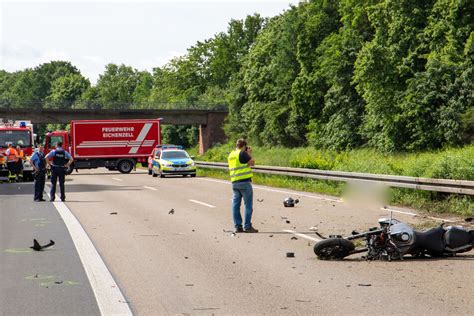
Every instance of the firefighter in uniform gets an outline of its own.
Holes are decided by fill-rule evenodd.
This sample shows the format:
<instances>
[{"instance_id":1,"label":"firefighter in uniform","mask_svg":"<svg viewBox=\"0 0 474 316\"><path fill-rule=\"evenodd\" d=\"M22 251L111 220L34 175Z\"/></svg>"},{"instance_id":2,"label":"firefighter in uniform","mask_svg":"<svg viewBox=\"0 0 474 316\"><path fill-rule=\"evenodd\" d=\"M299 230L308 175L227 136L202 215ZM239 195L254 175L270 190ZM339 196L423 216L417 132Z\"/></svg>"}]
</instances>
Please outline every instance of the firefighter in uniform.
<instances>
[{"instance_id":1,"label":"firefighter in uniform","mask_svg":"<svg viewBox=\"0 0 474 316\"><path fill-rule=\"evenodd\" d=\"M8 143L8 148L5 154L7 157L7 167L9 171L9 177L8 175L9 182L14 182L15 180L18 181L17 171L17 161L19 157L17 152L12 143Z\"/></svg>"},{"instance_id":2,"label":"firefighter in uniform","mask_svg":"<svg viewBox=\"0 0 474 316\"><path fill-rule=\"evenodd\" d=\"M45 184L46 168L46 163L44 149L43 145L39 145L37 151L31 156L30 161L34 169L34 180L35 178L34 187L34 201L38 202L46 200L42 198Z\"/></svg>"},{"instance_id":3,"label":"firefighter in uniform","mask_svg":"<svg viewBox=\"0 0 474 316\"><path fill-rule=\"evenodd\" d=\"M57 180L59 180L60 190L60 195L61 201L65 201L66 198L64 185L66 172L67 168L72 164L73 160L72 156L66 151L62 147L62 142L57 142L56 149L49 152L46 156L51 167L51 180L50 201L55 201L55 196Z\"/></svg>"},{"instance_id":4,"label":"firefighter in uniform","mask_svg":"<svg viewBox=\"0 0 474 316\"><path fill-rule=\"evenodd\" d=\"M17 178L19 178L23 179L23 163L25 156L24 152L21 145L17 145L16 149L18 154L17 166L16 167L16 174Z\"/></svg>"}]
</instances>

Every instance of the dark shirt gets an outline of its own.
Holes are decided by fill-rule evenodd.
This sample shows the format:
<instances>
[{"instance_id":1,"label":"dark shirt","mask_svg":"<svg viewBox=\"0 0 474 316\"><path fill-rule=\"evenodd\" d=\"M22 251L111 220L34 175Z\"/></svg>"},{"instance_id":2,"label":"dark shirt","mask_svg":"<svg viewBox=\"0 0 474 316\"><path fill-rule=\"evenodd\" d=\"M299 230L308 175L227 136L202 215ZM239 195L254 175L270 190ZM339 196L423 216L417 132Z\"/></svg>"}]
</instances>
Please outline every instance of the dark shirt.
<instances>
[{"instance_id":1,"label":"dark shirt","mask_svg":"<svg viewBox=\"0 0 474 316\"><path fill-rule=\"evenodd\" d=\"M252 159L250 155L245 151L241 151L239 155L239 162L242 164L246 164ZM234 183L239 182L251 182L251 178L247 178L249 179L246 179L234 181Z\"/></svg>"}]
</instances>

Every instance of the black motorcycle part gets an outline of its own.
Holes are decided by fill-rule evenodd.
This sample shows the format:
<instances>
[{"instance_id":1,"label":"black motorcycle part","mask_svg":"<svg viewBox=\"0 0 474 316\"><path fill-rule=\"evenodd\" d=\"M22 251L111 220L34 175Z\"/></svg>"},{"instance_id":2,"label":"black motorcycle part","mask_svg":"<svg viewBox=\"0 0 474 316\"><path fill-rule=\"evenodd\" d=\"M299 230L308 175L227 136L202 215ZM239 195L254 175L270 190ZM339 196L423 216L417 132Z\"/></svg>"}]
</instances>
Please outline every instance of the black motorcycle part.
<instances>
[{"instance_id":1,"label":"black motorcycle part","mask_svg":"<svg viewBox=\"0 0 474 316\"><path fill-rule=\"evenodd\" d=\"M454 227L453 227L447 231L445 235L445 239L447 247L454 249L468 245L472 245L472 237L470 233L468 231Z\"/></svg>"},{"instance_id":2,"label":"black motorcycle part","mask_svg":"<svg viewBox=\"0 0 474 316\"><path fill-rule=\"evenodd\" d=\"M320 241L314 245L314 251L318 258L322 260L340 260L347 256L351 254L351 253L355 248L354 244L350 241L342 238L331 238Z\"/></svg>"},{"instance_id":3,"label":"black motorcycle part","mask_svg":"<svg viewBox=\"0 0 474 316\"><path fill-rule=\"evenodd\" d=\"M444 238L445 230L442 226L438 226L440 227L433 228L427 231L423 232L419 232L415 231L416 240L414 246L415 249L426 250L430 255L435 256L442 256L445 248Z\"/></svg>"}]
</instances>

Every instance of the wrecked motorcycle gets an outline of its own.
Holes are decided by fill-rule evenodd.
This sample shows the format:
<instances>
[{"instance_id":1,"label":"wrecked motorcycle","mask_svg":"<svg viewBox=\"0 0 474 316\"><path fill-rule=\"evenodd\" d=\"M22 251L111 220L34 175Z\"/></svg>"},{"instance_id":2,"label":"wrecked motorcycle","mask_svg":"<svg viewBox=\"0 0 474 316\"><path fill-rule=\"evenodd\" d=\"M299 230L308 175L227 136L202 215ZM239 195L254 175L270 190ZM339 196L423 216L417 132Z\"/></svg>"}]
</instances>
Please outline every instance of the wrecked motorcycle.
<instances>
[{"instance_id":1,"label":"wrecked motorcycle","mask_svg":"<svg viewBox=\"0 0 474 316\"><path fill-rule=\"evenodd\" d=\"M360 253L366 252L365 258L368 260L403 260L404 255L410 255L414 257L423 257L427 255L433 257L440 257L453 256L459 253L470 251L474 245L474 230L469 231L460 226L450 226L444 227L444 224L423 232L417 231L408 225L392 218L380 218L379 223L380 227L374 227L365 232L361 233L353 232L351 236L344 237L340 236L331 236L316 243L314 247L314 251L318 258L324 260L340 260L350 255ZM365 245L360 247L355 247L354 240L365 240Z\"/></svg>"}]
</instances>

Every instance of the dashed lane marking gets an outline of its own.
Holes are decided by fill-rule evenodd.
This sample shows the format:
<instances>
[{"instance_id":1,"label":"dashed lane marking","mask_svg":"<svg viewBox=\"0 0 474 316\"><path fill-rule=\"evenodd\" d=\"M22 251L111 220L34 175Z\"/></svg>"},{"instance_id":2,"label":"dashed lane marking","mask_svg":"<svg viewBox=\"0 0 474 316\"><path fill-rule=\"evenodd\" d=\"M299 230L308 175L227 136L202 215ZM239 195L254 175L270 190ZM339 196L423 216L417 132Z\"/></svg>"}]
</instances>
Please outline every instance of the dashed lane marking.
<instances>
[{"instance_id":1,"label":"dashed lane marking","mask_svg":"<svg viewBox=\"0 0 474 316\"><path fill-rule=\"evenodd\" d=\"M263 186L257 185L253 185L254 188L271 192L281 193L288 194L298 194L298 196L311 198L315 199L328 201L335 202L342 202L342 200L334 198L323 197L312 195L297 192L293 192L284 190L272 189ZM230 184L230 181L217 180L204 178L197 178L197 179L210 182L221 183L226 184Z\"/></svg>"},{"instance_id":2,"label":"dashed lane marking","mask_svg":"<svg viewBox=\"0 0 474 316\"><path fill-rule=\"evenodd\" d=\"M157 189L152 187L146 186L144 186L144 188L155 191L159 190Z\"/></svg>"},{"instance_id":3,"label":"dashed lane marking","mask_svg":"<svg viewBox=\"0 0 474 316\"><path fill-rule=\"evenodd\" d=\"M122 179L118 178L111 178L114 180L119 181L124 181Z\"/></svg>"},{"instance_id":4,"label":"dashed lane marking","mask_svg":"<svg viewBox=\"0 0 474 316\"><path fill-rule=\"evenodd\" d=\"M105 264L92 243L87 234L79 222L69 209L64 202L54 202L53 204L57 210L64 222L74 243L96 298L97 303L102 315L133 315L122 293Z\"/></svg>"},{"instance_id":5,"label":"dashed lane marking","mask_svg":"<svg viewBox=\"0 0 474 316\"><path fill-rule=\"evenodd\" d=\"M310 240L317 242L321 241L322 240L321 238L313 237L300 233L290 230L282 230L285 232L290 233L296 236Z\"/></svg>"},{"instance_id":6,"label":"dashed lane marking","mask_svg":"<svg viewBox=\"0 0 474 316\"><path fill-rule=\"evenodd\" d=\"M191 199L189 199L189 201L195 203L206 206L212 208L214 208L217 207L203 202Z\"/></svg>"}]
</instances>

